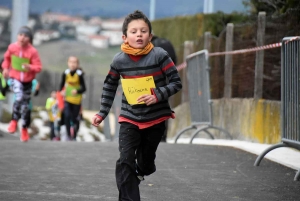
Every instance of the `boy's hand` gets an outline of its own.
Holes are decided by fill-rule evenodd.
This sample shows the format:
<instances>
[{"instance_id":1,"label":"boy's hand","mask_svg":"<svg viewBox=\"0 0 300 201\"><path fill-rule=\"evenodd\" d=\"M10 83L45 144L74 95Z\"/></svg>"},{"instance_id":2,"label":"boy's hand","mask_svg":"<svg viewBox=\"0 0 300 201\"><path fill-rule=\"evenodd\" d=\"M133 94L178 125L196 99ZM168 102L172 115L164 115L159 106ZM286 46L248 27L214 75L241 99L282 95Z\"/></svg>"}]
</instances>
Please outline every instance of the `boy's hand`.
<instances>
[{"instance_id":1,"label":"boy's hand","mask_svg":"<svg viewBox=\"0 0 300 201\"><path fill-rule=\"evenodd\" d=\"M146 105L148 106L152 104L155 104L157 101L155 96L153 95L143 95L141 96L137 99L138 103L145 102Z\"/></svg>"},{"instance_id":2,"label":"boy's hand","mask_svg":"<svg viewBox=\"0 0 300 201\"><path fill-rule=\"evenodd\" d=\"M95 115L92 119L92 124L93 126L98 127L102 121L102 117L101 119L98 115Z\"/></svg>"},{"instance_id":3,"label":"boy's hand","mask_svg":"<svg viewBox=\"0 0 300 201\"><path fill-rule=\"evenodd\" d=\"M30 64L22 64L22 67L27 71L31 70L30 69Z\"/></svg>"}]
</instances>

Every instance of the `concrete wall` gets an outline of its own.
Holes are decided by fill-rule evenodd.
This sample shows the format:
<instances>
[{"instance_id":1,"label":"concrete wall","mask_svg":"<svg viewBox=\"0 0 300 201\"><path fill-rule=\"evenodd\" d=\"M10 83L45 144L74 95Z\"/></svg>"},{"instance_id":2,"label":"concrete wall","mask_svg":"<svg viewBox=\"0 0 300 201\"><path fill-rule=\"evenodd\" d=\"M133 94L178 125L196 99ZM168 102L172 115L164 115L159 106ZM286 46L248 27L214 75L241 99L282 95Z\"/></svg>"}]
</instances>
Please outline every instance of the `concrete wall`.
<instances>
[{"instance_id":1,"label":"concrete wall","mask_svg":"<svg viewBox=\"0 0 300 201\"><path fill-rule=\"evenodd\" d=\"M280 107L280 102L276 101L247 99L217 99L213 101L213 125L226 129L232 135L234 139L244 140L253 142L266 143L271 144L280 142L281 138ZM189 103L184 103L174 109L176 117L176 119L170 120L169 123L168 138L172 138L182 129L191 124ZM225 135L216 130L212 129L210 130L216 138L225 138ZM187 133L188 136L190 133Z\"/></svg>"}]
</instances>

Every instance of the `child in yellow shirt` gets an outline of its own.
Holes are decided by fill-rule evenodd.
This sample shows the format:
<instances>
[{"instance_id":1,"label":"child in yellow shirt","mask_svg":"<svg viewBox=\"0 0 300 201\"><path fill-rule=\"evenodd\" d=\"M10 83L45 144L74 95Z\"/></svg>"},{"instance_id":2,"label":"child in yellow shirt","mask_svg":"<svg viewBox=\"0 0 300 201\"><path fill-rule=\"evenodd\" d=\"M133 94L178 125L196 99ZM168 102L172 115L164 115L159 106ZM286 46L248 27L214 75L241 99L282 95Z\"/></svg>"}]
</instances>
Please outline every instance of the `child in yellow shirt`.
<instances>
[{"instance_id":1,"label":"child in yellow shirt","mask_svg":"<svg viewBox=\"0 0 300 201\"><path fill-rule=\"evenodd\" d=\"M60 114L59 110L55 91L53 91L52 90L51 95L46 101L46 109L48 112L49 119L50 125L50 139L55 141L59 141L60 140L59 129Z\"/></svg>"}]
</instances>

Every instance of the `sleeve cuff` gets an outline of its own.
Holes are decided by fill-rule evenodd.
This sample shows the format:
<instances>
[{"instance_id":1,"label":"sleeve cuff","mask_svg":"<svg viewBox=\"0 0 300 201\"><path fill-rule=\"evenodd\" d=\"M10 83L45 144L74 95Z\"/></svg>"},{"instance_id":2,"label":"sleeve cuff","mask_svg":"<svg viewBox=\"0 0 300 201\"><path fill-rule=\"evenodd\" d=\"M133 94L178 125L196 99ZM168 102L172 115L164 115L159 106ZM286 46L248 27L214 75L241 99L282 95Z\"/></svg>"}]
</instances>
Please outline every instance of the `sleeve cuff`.
<instances>
[{"instance_id":1,"label":"sleeve cuff","mask_svg":"<svg viewBox=\"0 0 300 201\"><path fill-rule=\"evenodd\" d=\"M102 122L103 118L103 117L98 114L95 114L95 116L101 119Z\"/></svg>"}]
</instances>

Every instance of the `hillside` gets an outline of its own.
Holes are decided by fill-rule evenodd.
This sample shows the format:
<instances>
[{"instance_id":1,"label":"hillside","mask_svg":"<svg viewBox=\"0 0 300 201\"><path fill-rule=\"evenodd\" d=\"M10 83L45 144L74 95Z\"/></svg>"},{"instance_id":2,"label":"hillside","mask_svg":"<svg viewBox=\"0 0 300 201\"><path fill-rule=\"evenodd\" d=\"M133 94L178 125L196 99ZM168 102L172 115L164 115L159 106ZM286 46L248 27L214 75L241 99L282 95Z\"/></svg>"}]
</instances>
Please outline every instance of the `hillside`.
<instances>
[{"instance_id":1,"label":"hillside","mask_svg":"<svg viewBox=\"0 0 300 201\"><path fill-rule=\"evenodd\" d=\"M100 49L94 48L88 44L76 41L68 40L60 40L62 41L57 41L43 44L37 47L43 64L43 68L51 71L62 72L67 68L67 58L71 55L77 56L80 61L80 65L83 69L87 75L93 74L94 76L101 75L106 75L109 69L109 66L115 54L120 51L120 47L114 47L106 49Z\"/></svg>"}]
</instances>

